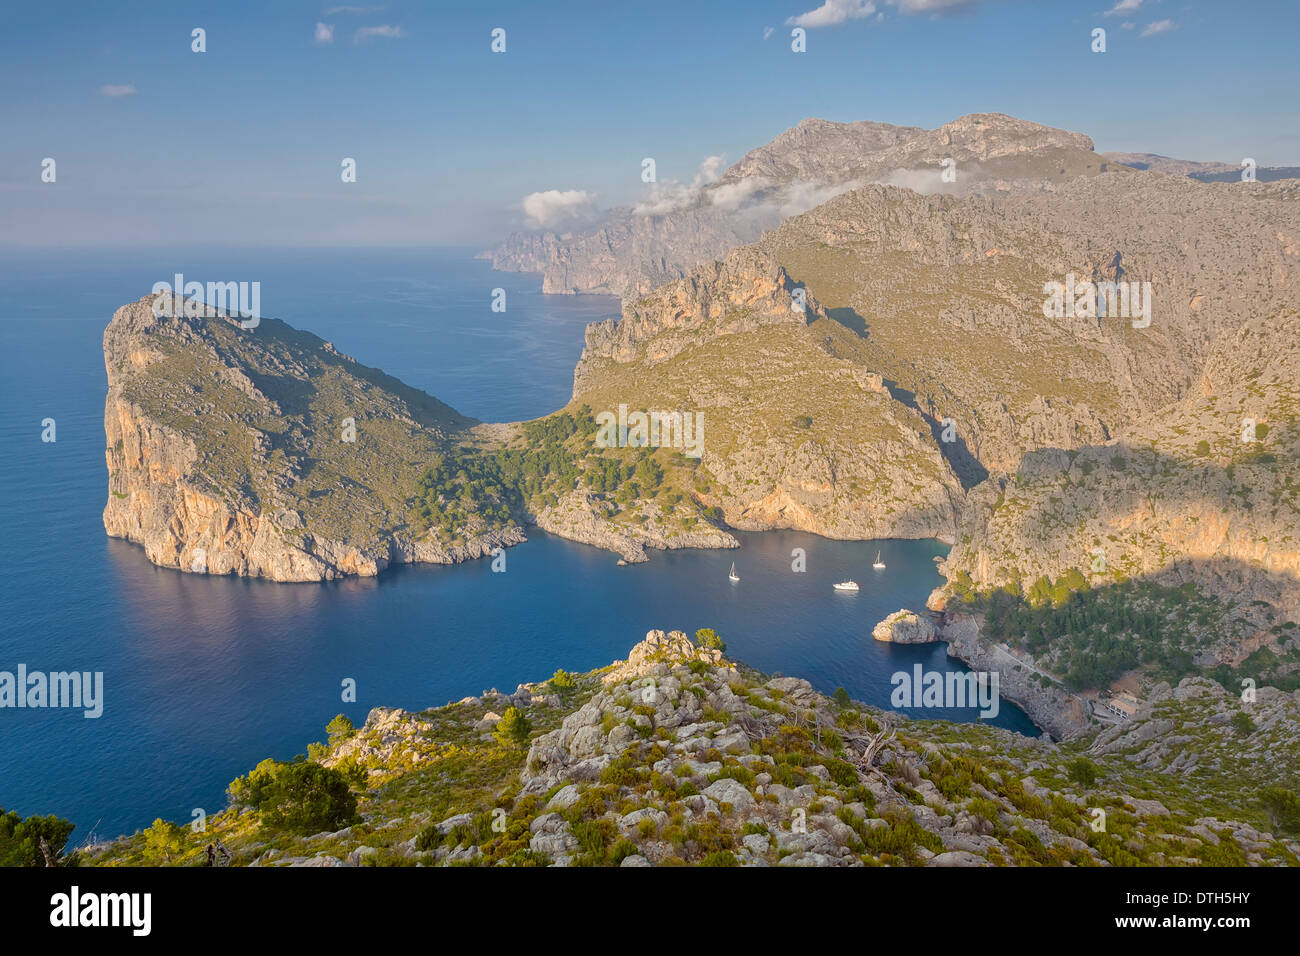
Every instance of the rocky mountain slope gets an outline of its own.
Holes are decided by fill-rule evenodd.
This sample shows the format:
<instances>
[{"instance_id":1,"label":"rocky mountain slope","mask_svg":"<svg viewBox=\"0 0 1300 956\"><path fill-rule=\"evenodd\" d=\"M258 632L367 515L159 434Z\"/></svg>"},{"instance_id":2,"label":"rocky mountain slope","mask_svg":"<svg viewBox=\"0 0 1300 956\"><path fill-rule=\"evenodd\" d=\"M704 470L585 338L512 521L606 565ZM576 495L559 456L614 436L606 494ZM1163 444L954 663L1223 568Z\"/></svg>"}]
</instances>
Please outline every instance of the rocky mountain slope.
<instances>
[{"instance_id":1,"label":"rocky mountain slope","mask_svg":"<svg viewBox=\"0 0 1300 956\"><path fill-rule=\"evenodd\" d=\"M1077 178L1064 185L1000 198L929 196L879 185L854 190L787 221L760 240L644 297L625 301L622 319L592 325L575 376L574 400L593 407L671 408L704 412L711 424L702 467L728 523L738 527L795 527L840 537L935 534L962 507L954 476L973 486L990 473L1011 474L1029 451L1103 446L1164 408L1181 421L1176 405L1202 374L1212 348L1249 321L1259 322L1287 303L1300 232L1295 185L1205 185L1132 171ZM1079 280L1150 283L1151 317L1044 316L1044 284L1075 274ZM1092 209L1141 208L1142 217L1096 217ZM1285 332L1265 326L1260 333L1290 350ZM1041 542L1022 543L1024 563L1032 564ZM793 298L800 289L807 308L797 312Z\"/></svg>"},{"instance_id":2,"label":"rocky mountain slope","mask_svg":"<svg viewBox=\"0 0 1300 956\"><path fill-rule=\"evenodd\" d=\"M484 554L498 545L523 539L517 531L472 533L459 544L415 536L405 515L419 466L444 448L449 437L472 423L449 407L336 351L331 344L270 318L251 329L209 308L154 315L153 295L118 309L103 336L108 388L105 415L109 496L103 519L108 534L142 544L153 563L187 571L258 576L284 581L324 580L347 574L374 574L395 561L449 562Z\"/></svg>"},{"instance_id":3,"label":"rocky mountain slope","mask_svg":"<svg viewBox=\"0 0 1300 956\"><path fill-rule=\"evenodd\" d=\"M1106 440L1131 423L1180 398L1200 374L1212 342L1247 322L1286 306L1296 264L1300 219L1297 184L1208 185L1141 173L1111 172L1036 191L995 198L926 196L874 186L848 193L773 230L757 245L815 295L830 313L857 324L862 333L857 354L868 368L881 374L929 418L954 420L952 450L968 451L983 470L1015 470L1024 452L1044 446L1069 447ZM1083 281L1150 282L1152 298L1150 325L1118 317L1045 316L1045 283L1066 283L1070 274ZM1120 208L1142 211L1121 217L1102 212Z\"/></svg>"},{"instance_id":4,"label":"rocky mountain slope","mask_svg":"<svg viewBox=\"0 0 1300 956\"><path fill-rule=\"evenodd\" d=\"M715 181L632 207L612 208L593 224L569 230L516 233L487 255L498 270L541 272L544 292L643 295L740 245L757 239L763 231L854 186L884 181L928 192L964 193L980 189L1008 190L1018 183L1055 181L1073 175L1098 173L1107 163L1095 154L1089 137L997 114L970 114L932 131L872 122L839 123L810 118L743 156ZM947 159L953 162L953 180L942 177Z\"/></svg>"},{"instance_id":5,"label":"rocky mountain slope","mask_svg":"<svg viewBox=\"0 0 1300 956\"><path fill-rule=\"evenodd\" d=\"M1300 354L1285 345L1300 335L1300 313L1288 310L1248 322L1216 343L1195 386L1180 401L1135 424L1114 442L1068 450L1054 448L1028 453L1014 474L996 478L972 494L964 533L949 561L970 569L975 583L991 587L1045 573L1056 579L1073 567L1099 581L1149 575L1170 569L1208 582L1221 566L1236 565L1231 585L1244 600L1265 599L1293 619L1300 619L1300 476L1293 466L1300 448ZM1103 552L1104 569L1093 572L1094 554Z\"/></svg>"},{"instance_id":6,"label":"rocky mountain slope","mask_svg":"<svg viewBox=\"0 0 1300 956\"><path fill-rule=\"evenodd\" d=\"M1184 176L1204 182L1227 182L1240 181L1244 169L1240 163L1207 162L1183 160L1150 153L1133 153L1109 152L1102 155L1108 160L1138 169L1148 170L1175 176ZM1280 167L1260 166L1255 169L1256 179L1261 182L1271 182L1276 180L1300 178L1300 167Z\"/></svg>"},{"instance_id":7,"label":"rocky mountain slope","mask_svg":"<svg viewBox=\"0 0 1300 956\"><path fill-rule=\"evenodd\" d=\"M625 301L622 320L592 325L575 377L575 403L704 411L711 428L698 476L729 525L745 528L792 527L840 537L947 535L947 513L959 516L955 548L941 568L953 583L946 595L972 600L998 589L1031 602L1063 602L1072 591L1151 584L1166 589L1134 600L1144 609L1169 603L1165 643L1148 640L1129 666L1152 665L1144 683L1220 669L1290 686L1296 663L1288 629L1298 619L1294 380L1300 364L1291 291L1300 254L1300 188L1296 183L1214 184L1120 169L1006 196L927 196L881 185L851 190L646 297ZM1045 314L1046 285L1076 281L1149 284L1150 315ZM1084 703L1068 692L1027 686L1023 696L1041 724L1071 734L1087 723ZM1050 681L1109 680L1121 670L1109 665L1086 678L1076 658L1087 651L1076 634L1074 650L1035 647ZM970 662L989 657L976 639L961 645ZM1171 600L1188 583L1197 599ZM805 312L787 308L801 288Z\"/></svg>"},{"instance_id":8,"label":"rocky mountain slope","mask_svg":"<svg viewBox=\"0 0 1300 956\"><path fill-rule=\"evenodd\" d=\"M744 529L795 528L837 538L936 537L951 540L962 496L959 482L933 441L923 416L891 395L879 377L851 359L857 334L833 319L805 288L802 303L793 298L797 287L785 270L757 250L742 247L723 262L704 267L644 299L627 302L621 321L592 325L575 376L575 401L597 410L619 407L688 411L703 418L706 428L695 486L704 503L719 508L727 525Z\"/></svg>"},{"instance_id":9,"label":"rocky mountain slope","mask_svg":"<svg viewBox=\"0 0 1300 956\"><path fill-rule=\"evenodd\" d=\"M736 547L736 540L712 520L711 511L690 492L690 473L679 451L596 447L591 415L556 415L535 423L482 425L376 369L361 365L318 338L269 318L251 328L197 302L189 314L155 313L153 295L118 309L103 336L108 386L105 415L109 495L103 518L107 534L142 544L151 562L187 572L252 576L281 581L319 581L351 574L374 575L395 562L450 563L477 557L525 540L525 527L533 522L554 533L615 551L629 562L646 560L646 548Z\"/></svg>"},{"instance_id":10,"label":"rocky mountain slope","mask_svg":"<svg viewBox=\"0 0 1300 956\"><path fill-rule=\"evenodd\" d=\"M377 707L359 730L331 723L329 744L313 744L305 765L265 763L231 786L233 804L198 834L159 821L148 830L82 851L84 865L203 865L205 844L219 843L235 865L664 866L1298 865L1300 844L1273 796L1297 785L1300 700L1269 689L1246 705L1199 678L1161 687L1130 722L1062 745L982 725L919 721L819 694L801 678L769 678L676 632L651 631L624 661L585 675L569 675L416 713ZM295 779L328 780L328 802L343 803L353 822L339 830L314 827L317 805L274 789L275 775L296 766Z\"/></svg>"}]
</instances>

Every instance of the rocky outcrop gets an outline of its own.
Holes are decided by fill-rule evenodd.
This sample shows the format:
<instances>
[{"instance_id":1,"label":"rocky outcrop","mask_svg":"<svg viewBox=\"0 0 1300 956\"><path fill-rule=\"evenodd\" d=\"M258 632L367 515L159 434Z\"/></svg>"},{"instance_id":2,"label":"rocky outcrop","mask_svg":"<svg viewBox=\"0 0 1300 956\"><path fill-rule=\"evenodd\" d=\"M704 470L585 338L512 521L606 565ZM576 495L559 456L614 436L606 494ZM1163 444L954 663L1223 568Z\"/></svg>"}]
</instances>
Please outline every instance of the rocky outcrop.
<instances>
[{"instance_id":1,"label":"rocky outcrop","mask_svg":"<svg viewBox=\"0 0 1300 956\"><path fill-rule=\"evenodd\" d=\"M913 611L903 609L891 614L873 628L872 635L876 641L905 644L947 642L947 655L960 659L974 672L998 674L998 691L1000 697L1020 707L1035 724L1059 741L1095 727L1095 722L1089 718L1089 708L1080 698L1066 690L1056 678L1041 670L1030 660L1016 656L1007 648L981 637L981 618L975 614L956 612L943 615L938 625Z\"/></svg>"},{"instance_id":2,"label":"rocky outcrop","mask_svg":"<svg viewBox=\"0 0 1300 956\"><path fill-rule=\"evenodd\" d=\"M508 696L495 691L417 713L378 706L361 726L312 747L313 757L352 781L363 825L307 835L276 830L251 807L234 807L209 817L203 839L185 840L168 864L198 863L206 840L230 848L235 866L642 866L691 864L712 866L1281 865L1294 861L1300 843L1275 829L1253 793L1282 778L1299 748L1300 699L1268 689L1241 705L1210 682L1191 680L1158 689L1130 721L1063 746L984 725L912 720L857 703L830 700L799 677L769 677L675 632L653 630L620 662L583 675L559 673L548 684L525 684ZM150 858L145 834L85 849L85 865L116 865ZM513 707L533 724L527 748L496 738L497 714ZM1211 809L1232 806L1231 819Z\"/></svg>"},{"instance_id":3,"label":"rocky outcrop","mask_svg":"<svg viewBox=\"0 0 1300 956\"><path fill-rule=\"evenodd\" d=\"M1269 752L1269 732L1279 732L1295 740L1300 730L1294 722L1298 700L1296 696L1271 687L1256 688L1251 700L1245 701L1216 682L1200 677L1189 677L1172 686L1166 682L1153 687L1132 717L1098 733L1086 751L1095 756L1122 755L1135 766L1147 771L1190 775L1213 766L1220 770L1275 759ZM1246 713L1254 730L1222 736L1207 732L1211 726L1229 727L1237 713ZM1184 717L1185 705L1192 705L1198 717L1194 724Z\"/></svg>"},{"instance_id":4,"label":"rocky outcrop","mask_svg":"<svg viewBox=\"0 0 1300 956\"><path fill-rule=\"evenodd\" d=\"M1106 159L1138 169L1148 170L1168 175L1183 176L1205 182L1240 182L1245 171L1242 162L1231 163L1182 160L1151 153L1134 153L1108 152L1103 155ZM1252 171L1258 182L1269 182L1289 178L1300 178L1300 167L1277 167L1259 166Z\"/></svg>"},{"instance_id":5,"label":"rocky outcrop","mask_svg":"<svg viewBox=\"0 0 1300 956\"><path fill-rule=\"evenodd\" d=\"M872 636L875 640L889 643L912 644L930 643L938 639L937 632L932 622L911 611L904 609L891 614L873 628Z\"/></svg>"},{"instance_id":6,"label":"rocky outcrop","mask_svg":"<svg viewBox=\"0 0 1300 956\"><path fill-rule=\"evenodd\" d=\"M419 562L450 563L478 557L525 539L518 527L480 531L454 543L416 534L406 523L406 498L413 490L421 458L435 454L449 434L471 422L441 403L340 354L328 343L267 318L251 329L215 310L197 307L155 315L150 296L117 310L103 337L108 386L105 414L109 495L103 516L106 533L140 544L153 563L191 573L231 574L297 582L376 574L393 563ZM350 422L356 438L346 442Z\"/></svg>"},{"instance_id":7,"label":"rocky outcrop","mask_svg":"<svg viewBox=\"0 0 1300 956\"><path fill-rule=\"evenodd\" d=\"M690 530L666 523L656 508L635 504L628 511L619 512L613 503L582 489L576 489L554 505L540 510L533 519L543 530L577 542L615 552L628 564L641 563L649 560L645 549L664 550L687 548L738 548L739 544L733 535L711 525L701 524Z\"/></svg>"},{"instance_id":8,"label":"rocky outcrop","mask_svg":"<svg viewBox=\"0 0 1300 956\"><path fill-rule=\"evenodd\" d=\"M764 326L803 326L825 314L817 301L778 264L747 247L693 271L686 279L673 283L651 296L625 301L621 321L611 319L587 326L586 344L574 374L574 399L590 390L598 374L595 368L606 364L625 365L643 360L651 366L671 359L690 346L722 336L753 332Z\"/></svg>"},{"instance_id":9,"label":"rocky outcrop","mask_svg":"<svg viewBox=\"0 0 1300 956\"><path fill-rule=\"evenodd\" d=\"M828 314L818 299L760 250L743 248L648 297L626 304L622 321L591 325L575 377L574 401L599 411L619 408L682 410L705 423L701 459L693 480L701 503L720 510L727 525L744 530L794 528L836 538L935 537L951 540L961 499L960 483L930 437L924 415L894 398L880 377L841 356L857 335Z\"/></svg>"}]
</instances>

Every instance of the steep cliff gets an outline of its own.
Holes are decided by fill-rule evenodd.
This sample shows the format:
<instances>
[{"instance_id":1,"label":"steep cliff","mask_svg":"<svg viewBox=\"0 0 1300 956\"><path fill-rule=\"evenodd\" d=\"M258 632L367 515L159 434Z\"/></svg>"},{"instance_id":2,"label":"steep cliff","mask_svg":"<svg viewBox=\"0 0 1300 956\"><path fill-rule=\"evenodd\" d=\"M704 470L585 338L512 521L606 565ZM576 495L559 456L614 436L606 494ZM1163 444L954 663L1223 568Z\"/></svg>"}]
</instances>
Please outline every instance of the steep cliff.
<instances>
[{"instance_id":1,"label":"steep cliff","mask_svg":"<svg viewBox=\"0 0 1300 956\"><path fill-rule=\"evenodd\" d=\"M813 293L831 315L856 323L863 333L852 355L934 423L935 436L969 484L991 471L1014 472L1028 450L1102 443L1182 397L1200 376L1213 341L1248 321L1266 316L1290 304L1300 237L1300 184L1208 184L1137 172L1111 172L1036 191L996 197L921 196L911 191L872 186L843 195L769 232L756 246ZM1150 283L1150 318L1128 316L1046 315L1045 285L1070 281ZM947 441L939 424L952 420Z\"/></svg>"},{"instance_id":2,"label":"steep cliff","mask_svg":"<svg viewBox=\"0 0 1300 956\"><path fill-rule=\"evenodd\" d=\"M406 513L422 464L446 448L448 437L472 423L451 408L337 352L330 344L270 318L251 328L208 308L155 315L152 295L117 310L103 337L108 389L105 412L109 497L103 516L106 533L141 544L153 563L190 572L258 576L280 581L315 581L349 574L374 575L392 563L419 561L446 563L478 556L523 538L518 528L491 530L470 527L455 541L417 534Z\"/></svg>"},{"instance_id":3,"label":"steep cliff","mask_svg":"<svg viewBox=\"0 0 1300 956\"><path fill-rule=\"evenodd\" d=\"M337 352L329 343L268 318L251 328L198 304L193 315L154 314L151 296L117 310L103 337L108 384L105 419L110 493L103 520L108 534L139 543L154 563L188 572L253 576L280 581L317 581L353 574L374 575L393 563L449 563L476 558L524 540L527 524L614 552L629 562L645 561L647 549L737 547L737 541L713 519L712 508L692 493L693 469L681 449L605 447L595 440L596 423L587 412L559 413L531 423L477 424L427 395Z\"/></svg>"},{"instance_id":4,"label":"steep cliff","mask_svg":"<svg viewBox=\"0 0 1300 956\"><path fill-rule=\"evenodd\" d=\"M1022 581L1024 588L1041 575L1055 580L1073 570L1097 588L1139 576L1179 584L1185 580L1244 605L1256 602L1273 607L1279 620L1300 621L1300 474L1295 465L1300 448L1300 312L1284 310L1224 334L1211 350L1199 380L1184 398L1135 424L1117 441L1070 450L1046 449L1026 455L1015 475L997 477L972 493L957 542L944 567L951 573L964 570L977 588L989 588ZM1221 659L1232 657L1226 634Z\"/></svg>"},{"instance_id":5,"label":"steep cliff","mask_svg":"<svg viewBox=\"0 0 1300 956\"><path fill-rule=\"evenodd\" d=\"M641 300L626 302L622 319L589 326L586 347L576 371L574 400L599 411L621 407L689 412L706 423L695 489L703 503L720 508L727 524L742 529L794 528L836 538L952 537L961 500L960 484L933 441L922 415L891 396L879 377L849 359L859 334L831 317L815 296L760 250L744 247Z\"/></svg>"}]
</instances>

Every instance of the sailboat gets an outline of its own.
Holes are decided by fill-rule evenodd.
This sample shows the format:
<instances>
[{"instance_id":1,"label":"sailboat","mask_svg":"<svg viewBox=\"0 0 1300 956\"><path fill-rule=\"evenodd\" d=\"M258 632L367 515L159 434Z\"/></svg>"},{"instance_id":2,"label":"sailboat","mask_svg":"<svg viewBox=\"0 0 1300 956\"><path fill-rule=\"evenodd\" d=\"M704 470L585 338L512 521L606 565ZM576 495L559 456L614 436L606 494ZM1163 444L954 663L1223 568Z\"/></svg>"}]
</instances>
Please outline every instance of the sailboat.
<instances>
[{"instance_id":1,"label":"sailboat","mask_svg":"<svg viewBox=\"0 0 1300 956\"><path fill-rule=\"evenodd\" d=\"M735 565L733 561L730 571L729 575L729 579L733 582L738 582L740 579L736 572Z\"/></svg>"},{"instance_id":2,"label":"sailboat","mask_svg":"<svg viewBox=\"0 0 1300 956\"><path fill-rule=\"evenodd\" d=\"M878 570L885 569L886 565L881 559L881 554L878 550L877 558L873 564L873 568Z\"/></svg>"}]
</instances>

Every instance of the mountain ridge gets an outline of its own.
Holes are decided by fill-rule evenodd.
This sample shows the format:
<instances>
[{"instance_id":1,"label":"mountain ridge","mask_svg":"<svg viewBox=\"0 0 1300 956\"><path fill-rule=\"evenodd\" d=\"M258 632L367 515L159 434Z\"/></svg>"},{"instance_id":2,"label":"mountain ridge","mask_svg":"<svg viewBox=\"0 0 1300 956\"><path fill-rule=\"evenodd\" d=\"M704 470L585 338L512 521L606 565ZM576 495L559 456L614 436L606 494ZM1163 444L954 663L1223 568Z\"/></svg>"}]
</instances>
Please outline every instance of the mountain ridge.
<instances>
[{"instance_id":1,"label":"mountain ridge","mask_svg":"<svg viewBox=\"0 0 1300 956\"><path fill-rule=\"evenodd\" d=\"M966 115L933 130L864 121L844 123L809 118L746 154L712 183L667 197L667 204L648 203L652 211L641 215L637 207L615 207L591 225L565 230L515 234L494 249L480 254L500 270L542 272L543 292L645 295L664 283L685 277L693 267L722 256L734 246L755 241L765 230L854 186L898 179L900 185L957 193L980 187L1011 189L1016 181L1076 171L1100 171L1106 163L1094 153L1091 138L996 113ZM952 159L954 182L944 179L942 163Z\"/></svg>"}]
</instances>

